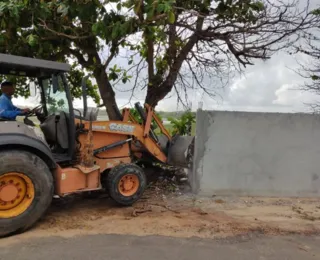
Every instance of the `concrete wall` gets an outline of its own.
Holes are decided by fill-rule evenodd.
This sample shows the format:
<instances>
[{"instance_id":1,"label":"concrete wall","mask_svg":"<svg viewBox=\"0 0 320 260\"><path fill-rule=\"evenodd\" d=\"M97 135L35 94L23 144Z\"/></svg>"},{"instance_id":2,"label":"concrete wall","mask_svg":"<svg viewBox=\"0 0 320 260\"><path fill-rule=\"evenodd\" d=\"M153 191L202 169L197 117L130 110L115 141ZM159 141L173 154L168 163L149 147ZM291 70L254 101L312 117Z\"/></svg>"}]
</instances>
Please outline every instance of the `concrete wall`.
<instances>
[{"instance_id":1,"label":"concrete wall","mask_svg":"<svg viewBox=\"0 0 320 260\"><path fill-rule=\"evenodd\" d=\"M198 110L197 117L196 142L193 173L191 175L191 182L194 193L211 196L214 194L219 195L272 196L320 196L320 117L315 115L303 114L234 112L214 111L204 111Z\"/></svg>"}]
</instances>

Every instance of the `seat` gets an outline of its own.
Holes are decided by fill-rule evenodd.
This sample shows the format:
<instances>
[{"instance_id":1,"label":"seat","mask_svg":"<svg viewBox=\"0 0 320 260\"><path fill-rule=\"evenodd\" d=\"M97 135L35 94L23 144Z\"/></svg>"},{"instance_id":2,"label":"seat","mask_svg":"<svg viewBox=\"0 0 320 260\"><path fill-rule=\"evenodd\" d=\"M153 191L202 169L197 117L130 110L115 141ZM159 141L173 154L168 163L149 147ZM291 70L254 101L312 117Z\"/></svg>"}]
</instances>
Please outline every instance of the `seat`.
<instances>
[{"instance_id":1,"label":"seat","mask_svg":"<svg viewBox=\"0 0 320 260\"><path fill-rule=\"evenodd\" d=\"M67 151L69 147L69 138L68 125L67 116L65 112L61 111L60 113L49 115L45 120L40 126L41 129L44 134L45 137L48 144L57 148L61 148L61 153L63 153Z\"/></svg>"}]
</instances>

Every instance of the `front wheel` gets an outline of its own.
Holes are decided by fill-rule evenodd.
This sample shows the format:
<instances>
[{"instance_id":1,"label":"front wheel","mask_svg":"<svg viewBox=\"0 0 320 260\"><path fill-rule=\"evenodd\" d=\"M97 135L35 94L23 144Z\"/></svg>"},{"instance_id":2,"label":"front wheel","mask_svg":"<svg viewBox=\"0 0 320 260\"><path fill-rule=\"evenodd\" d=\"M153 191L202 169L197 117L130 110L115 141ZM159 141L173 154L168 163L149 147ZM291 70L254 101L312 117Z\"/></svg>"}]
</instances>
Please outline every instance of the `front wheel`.
<instances>
[{"instance_id":1,"label":"front wheel","mask_svg":"<svg viewBox=\"0 0 320 260\"><path fill-rule=\"evenodd\" d=\"M141 198L146 187L146 178L142 168L134 164L122 164L117 166L110 170L107 177L107 186L110 197L120 204L125 206L129 206L131 205Z\"/></svg>"},{"instance_id":2,"label":"front wheel","mask_svg":"<svg viewBox=\"0 0 320 260\"><path fill-rule=\"evenodd\" d=\"M10 150L12 151L4 151L0 152L0 237L7 236L16 233L20 233L28 229L36 223L48 208L51 203L53 195L53 180L51 172L45 162L37 156L31 153L24 151Z\"/></svg>"}]
</instances>

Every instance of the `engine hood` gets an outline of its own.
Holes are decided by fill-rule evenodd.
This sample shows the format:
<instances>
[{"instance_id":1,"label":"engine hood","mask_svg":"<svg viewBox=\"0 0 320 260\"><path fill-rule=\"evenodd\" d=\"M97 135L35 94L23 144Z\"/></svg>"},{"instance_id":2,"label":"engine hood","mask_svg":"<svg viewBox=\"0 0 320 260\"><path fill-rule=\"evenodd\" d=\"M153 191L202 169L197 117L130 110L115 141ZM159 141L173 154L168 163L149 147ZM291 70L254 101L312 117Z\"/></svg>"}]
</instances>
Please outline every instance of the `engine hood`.
<instances>
[{"instance_id":1,"label":"engine hood","mask_svg":"<svg viewBox=\"0 0 320 260\"><path fill-rule=\"evenodd\" d=\"M35 127L27 125L21 122L13 121L2 121L4 122L0 122L0 135L8 134L19 135L24 135L34 139L40 140L42 142L48 147L48 145L46 142L44 135L39 127Z\"/></svg>"}]
</instances>

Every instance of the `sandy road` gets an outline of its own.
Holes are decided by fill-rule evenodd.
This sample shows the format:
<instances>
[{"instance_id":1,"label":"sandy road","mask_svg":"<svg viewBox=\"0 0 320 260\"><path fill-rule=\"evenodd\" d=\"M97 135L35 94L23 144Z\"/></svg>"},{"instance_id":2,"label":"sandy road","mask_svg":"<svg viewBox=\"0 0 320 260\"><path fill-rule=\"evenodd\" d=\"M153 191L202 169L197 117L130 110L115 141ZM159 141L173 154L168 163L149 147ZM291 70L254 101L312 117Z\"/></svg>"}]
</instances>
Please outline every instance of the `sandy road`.
<instances>
[{"instance_id":1,"label":"sandy road","mask_svg":"<svg viewBox=\"0 0 320 260\"><path fill-rule=\"evenodd\" d=\"M80 235L115 234L143 236L150 235L159 235L183 238L195 237L204 238L224 238L251 234L274 235L303 234L309 235L320 233L320 201L315 199L253 198L220 197L206 198L199 198L188 195L165 193L158 189L149 189L141 200L132 207L127 208L119 207L107 198L91 199L82 199L78 198L63 205L53 205L45 216L34 228L23 234L1 240L1 244L9 245L26 239L39 238L45 238L54 236L69 237Z\"/></svg>"}]
</instances>

